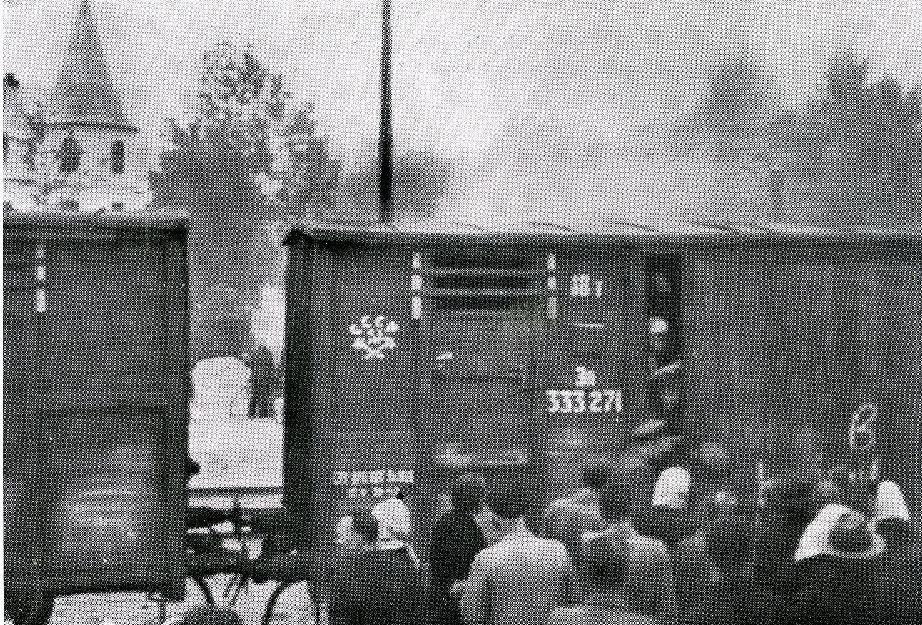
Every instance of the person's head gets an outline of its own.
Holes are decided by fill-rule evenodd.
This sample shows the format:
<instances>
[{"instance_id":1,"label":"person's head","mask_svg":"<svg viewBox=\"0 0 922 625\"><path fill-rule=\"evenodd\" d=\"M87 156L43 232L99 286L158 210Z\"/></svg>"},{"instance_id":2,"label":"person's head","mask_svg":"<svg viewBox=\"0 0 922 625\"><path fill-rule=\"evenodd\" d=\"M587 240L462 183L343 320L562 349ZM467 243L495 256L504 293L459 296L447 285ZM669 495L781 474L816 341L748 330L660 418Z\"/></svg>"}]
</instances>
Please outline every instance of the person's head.
<instances>
[{"instance_id":1,"label":"person's head","mask_svg":"<svg viewBox=\"0 0 922 625\"><path fill-rule=\"evenodd\" d=\"M909 521L899 518L889 517L876 521L876 532L884 542L887 551L893 553L903 553L907 551L912 543L912 529Z\"/></svg>"},{"instance_id":2,"label":"person's head","mask_svg":"<svg viewBox=\"0 0 922 625\"><path fill-rule=\"evenodd\" d=\"M514 528L519 521L524 519L527 509L521 489L515 484L501 484L496 487L490 495L488 503L496 519L505 531L509 531Z\"/></svg>"},{"instance_id":3,"label":"person's head","mask_svg":"<svg viewBox=\"0 0 922 625\"><path fill-rule=\"evenodd\" d=\"M894 481L883 481L878 485L874 508L874 516L878 521L893 518L909 522L910 518L909 510L902 492L899 486Z\"/></svg>"},{"instance_id":4,"label":"person's head","mask_svg":"<svg viewBox=\"0 0 922 625\"><path fill-rule=\"evenodd\" d=\"M594 457L589 460L583 465L582 472L582 478L583 484L587 487L598 491L604 487L609 481L609 467L607 462L603 459L599 457Z\"/></svg>"},{"instance_id":5,"label":"person's head","mask_svg":"<svg viewBox=\"0 0 922 625\"><path fill-rule=\"evenodd\" d=\"M618 523L628 517L631 508L632 498L632 490L626 476L618 474L613 476L601 491L600 502L600 510L604 520L610 524Z\"/></svg>"},{"instance_id":6,"label":"person's head","mask_svg":"<svg viewBox=\"0 0 922 625\"><path fill-rule=\"evenodd\" d=\"M378 519L368 510L363 508L355 512L352 518L352 530L358 539L365 544L373 544L377 542L379 535L380 528Z\"/></svg>"},{"instance_id":7,"label":"person's head","mask_svg":"<svg viewBox=\"0 0 922 625\"><path fill-rule=\"evenodd\" d=\"M661 317L655 316L650 318L650 344L652 353L658 356L664 353L667 348L670 329L668 322Z\"/></svg>"},{"instance_id":8,"label":"person's head","mask_svg":"<svg viewBox=\"0 0 922 625\"><path fill-rule=\"evenodd\" d=\"M616 537L605 535L596 537L588 541L582 550L582 561L587 583L590 589L595 591L609 593L621 591L624 585L627 565L626 556L629 546Z\"/></svg>"},{"instance_id":9,"label":"person's head","mask_svg":"<svg viewBox=\"0 0 922 625\"><path fill-rule=\"evenodd\" d=\"M690 475L687 469L678 466L674 466L662 471L655 485L651 503L651 507L663 507L678 510L686 507L690 492Z\"/></svg>"},{"instance_id":10,"label":"person's head","mask_svg":"<svg viewBox=\"0 0 922 625\"><path fill-rule=\"evenodd\" d=\"M470 514L473 514L479 511L483 505L485 496L486 484L484 478L478 474L472 473L467 473L458 477L452 485L450 497L453 510Z\"/></svg>"},{"instance_id":11,"label":"person's head","mask_svg":"<svg viewBox=\"0 0 922 625\"><path fill-rule=\"evenodd\" d=\"M868 527L867 518L859 512L850 509L839 516L829 533L827 554L835 557L853 559L863 559L872 558L882 552L884 547L882 539L871 532Z\"/></svg>"},{"instance_id":12,"label":"person's head","mask_svg":"<svg viewBox=\"0 0 922 625\"><path fill-rule=\"evenodd\" d=\"M710 527L720 525L728 522L737 516L740 508L738 499L732 491L726 489L718 490L718 491L704 500L700 509L703 511L704 517L703 523L705 527Z\"/></svg>"}]
</instances>

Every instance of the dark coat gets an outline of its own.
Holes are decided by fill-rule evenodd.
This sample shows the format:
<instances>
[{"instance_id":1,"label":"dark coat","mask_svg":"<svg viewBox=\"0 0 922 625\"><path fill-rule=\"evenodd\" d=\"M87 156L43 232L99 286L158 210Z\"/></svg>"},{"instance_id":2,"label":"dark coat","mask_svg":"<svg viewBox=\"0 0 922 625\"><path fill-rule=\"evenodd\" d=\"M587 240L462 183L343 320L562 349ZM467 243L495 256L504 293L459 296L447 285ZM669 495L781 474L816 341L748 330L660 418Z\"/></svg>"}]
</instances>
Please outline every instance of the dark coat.
<instances>
[{"instance_id":1,"label":"dark coat","mask_svg":"<svg viewBox=\"0 0 922 625\"><path fill-rule=\"evenodd\" d=\"M688 625L753 625L759 621L755 598L752 568L748 565L739 565L720 572L713 571L713 575L700 580L701 584L687 600L687 604L684 610L684 622Z\"/></svg>"},{"instance_id":2,"label":"dark coat","mask_svg":"<svg viewBox=\"0 0 922 625\"><path fill-rule=\"evenodd\" d=\"M665 544L672 555L681 542L691 537L696 531L692 515L688 509L675 510L658 506L649 508L639 515L635 522L636 529L642 535L659 540Z\"/></svg>"},{"instance_id":3,"label":"dark coat","mask_svg":"<svg viewBox=\"0 0 922 625\"><path fill-rule=\"evenodd\" d=\"M457 598L450 597L450 590L454 582L467 579L476 554L488 546L482 530L472 516L466 513L452 510L442 516L436 523L433 529L430 547L430 570L431 578L430 599L434 623L445 625L460 625L461 619Z\"/></svg>"},{"instance_id":4,"label":"dark coat","mask_svg":"<svg viewBox=\"0 0 922 625\"><path fill-rule=\"evenodd\" d=\"M876 575L878 563L877 559L851 559L820 555L798 564L805 567L798 575L798 587L786 620L789 625L874 625L884 622L878 609Z\"/></svg>"},{"instance_id":5,"label":"dark coat","mask_svg":"<svg viewBox=\"0 0 922 625\"><path fill-rule=\"evenodd\" d=\"M544 518L545 537L562 542L567 548L575 571L580 575L582 568L582 557L583 537L587 532L602 532L607 526L601 515L597 494L587 489L577 493L572 497L552 502L545 511Z\"/></svg>"},{"instance_id":6,"label":"dark coat","mask_svg":"<svg viewBox=\"0 0 922 625\"><path fill-rule=\"evenodd\" d=\"M418 569L405 546L397 549L383 549L361 550L344 553L333 575L329 609L330 625L414 625L420 620L420 583Z\"/></svg>"},{"instance_id":7,"label":"dark coat","mask_svg":"<svg viewBox=\"0 0 922 625\"><path fill-rule=\"evenodd\" d=\"M922 623L922 565L908 553L886 553L879 559L877 569L877 583L878 599L882 622L891 625L906 625Z\"/></svg>"}]
</instances>

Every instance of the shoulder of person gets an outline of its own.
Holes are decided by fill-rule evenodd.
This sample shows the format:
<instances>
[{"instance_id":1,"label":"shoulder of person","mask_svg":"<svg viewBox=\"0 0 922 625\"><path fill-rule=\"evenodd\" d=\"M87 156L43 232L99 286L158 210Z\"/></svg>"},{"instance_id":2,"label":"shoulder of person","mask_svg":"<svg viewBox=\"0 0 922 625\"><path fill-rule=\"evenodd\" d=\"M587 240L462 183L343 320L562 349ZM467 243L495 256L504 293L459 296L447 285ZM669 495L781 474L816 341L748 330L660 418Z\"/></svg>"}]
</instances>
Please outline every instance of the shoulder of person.
<instances>
[{"instance_id":1,"label":"shoulder of person","mask_svg":"<svg viewBox=\"0 0 922 625\"><path fill-rule=\"evenodd\" d=\"M538 540L545 553L550 557L562 563L569 563L570 561L569 551L565 544L561 541L556 539L542 538L539 537Z\"/></svg>"},{"instance_id":2,"label":"shoulder of person","mask_svg":"<svg viewBox=\"0 0 922 625\"><path fill-rule=\"evenodd\" d=\"M669 551L664 542L660 539L637 534L633 540L636 550L646 558L661 560L662 559L670 559Z\"/></svg>"},{"instance_id":3,"label":"shoulder of person","mask_svg":"<svg viewBox=\"0 0 922 625\"><path fill-rule=\"evenodd\" d=\"M584 606L559 606L553 610L548 620L548 625L576 625L582 620L581 617L585 610Z\"/></svg>"}]
</instances>

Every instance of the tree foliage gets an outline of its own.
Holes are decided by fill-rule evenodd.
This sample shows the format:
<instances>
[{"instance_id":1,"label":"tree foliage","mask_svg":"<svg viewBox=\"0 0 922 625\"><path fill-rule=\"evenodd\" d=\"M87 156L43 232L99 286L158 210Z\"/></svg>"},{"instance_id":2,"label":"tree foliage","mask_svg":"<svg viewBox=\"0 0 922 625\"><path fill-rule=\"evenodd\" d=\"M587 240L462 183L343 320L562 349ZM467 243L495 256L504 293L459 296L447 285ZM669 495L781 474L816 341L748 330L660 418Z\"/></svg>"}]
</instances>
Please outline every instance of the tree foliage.
<instances>
[{"instance_id":1,"label":"tree foliage","mask_svg":"<svg viewBox=\"0 0 922 625\"><path fill-rule=\"evenodd\" d=\"M733 159L747 154L761 159L765 157L765 123L771 116L771 103L769 99L770 81L765 71L748 56L741 56L718 67L711 76L705 95L695 110L687 126L694 141L706 141L713 150L716 157L721 160Z\"/></svg>"},{"instance_id":2,"label":"tree foliage","mask_svg":"<svg viewBox=\"0 0 922 625\"><path fill-rule=\"evenodd\" d=\"M773 129L780 152L786 155L785 174L796 178L799 172L809 169L812 173L812 195L823 204L818 208L819 218L825 222L888 226L903 226L918 220L922 177L922 134L919 89L906 90L891 77L871 80L867 61L857 59L848 53L833 58L829 65L824 96L809 103L798 113L786 118Z\"/></svg>"},{"instance_id":3,"label":"tree foliage","mask_svg":"<svg viewBox=\"0 0 922 625\"><path fill-rule=\"evenodd\" d=\"M771 99L771 83L759 66L742 57L719 68L711 78L707 91L692 115L680 126L678 135L696 150L706 145L719 160L761 163L775 171L769 190L775 204L784 214L771 217L783 219L800 219L824 225L846 224L901 227L919 221L922 196L922 137L919 87L907 90L892 78L872 79L868 62L845 53L833 57L829 64L823 93L790 110L778 111Z\"/></svg>"},{"instance_id":4,"label":"tree foliage","mask_svg":"<svg viewBox=\"0 0 922 625\"><path fill-rule=\"evenodd\" d=\"M215 309L229 306L243 316L256 303L261 286L275 274L279 244L266 235L277 222L288 222L332 206L339 166L330 156L325 139L319 135L309 107L293 105L282 76L268 71L250 50L241 51L224 43L205 55L195 109L188 123L168 120L170 147L160 155L160 170L149 174L154 204L187 208L190 218L189 228L193 351L200 352L209 344L209 320L214 319Z\"/></svg>"}]
</instances>

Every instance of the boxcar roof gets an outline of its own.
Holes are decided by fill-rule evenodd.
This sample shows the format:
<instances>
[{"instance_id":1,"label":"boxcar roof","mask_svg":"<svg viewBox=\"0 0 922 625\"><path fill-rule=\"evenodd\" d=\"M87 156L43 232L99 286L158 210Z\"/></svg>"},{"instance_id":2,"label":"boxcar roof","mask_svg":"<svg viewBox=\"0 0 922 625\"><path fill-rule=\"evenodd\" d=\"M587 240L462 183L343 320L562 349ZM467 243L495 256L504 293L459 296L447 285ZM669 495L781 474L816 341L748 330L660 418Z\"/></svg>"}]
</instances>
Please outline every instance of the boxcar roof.
<instances>
[{"instance_id":1,"label":"boxcar roof","mask_svg":"<svg viewBox=\"0 0 922 625\"><path fill-rule=\"evenodd\" d=\"M393 222L313 220L299 223L289 233L285 243L291 243L302 237L320 241L362 242L408 241L415 242L454 240L495 242L528 240L543 243L575 244L593 242L658 242L691 240L721 242L764 240L792 241L826 240L832 242L886 242L916 244L922 242L922 230L918 226L908 229L849 226L827 228L798 224L746 221L704 221L673 219L644 222L622 221L615 218L579 224L557 221L470 221L447 218L431 218L415 220L398 220Z\"/></svg>"},{"instance_id":2,"label":"boxcar roof","mask_svg":"<svg viewBox=\"0 0 922 625\"><path fill-rule=\"evenodd\" d=\"M5 235L19 233L23 236L40 235L51 238L77 236L106 238L156 236L178 236L184 234L187 228L187 214L182 210L165 209L161 210L128 214L106 213L68 213L52 212L6 213L3 218Z\"/></svg>"}]
</instances>

